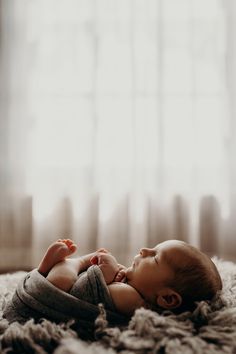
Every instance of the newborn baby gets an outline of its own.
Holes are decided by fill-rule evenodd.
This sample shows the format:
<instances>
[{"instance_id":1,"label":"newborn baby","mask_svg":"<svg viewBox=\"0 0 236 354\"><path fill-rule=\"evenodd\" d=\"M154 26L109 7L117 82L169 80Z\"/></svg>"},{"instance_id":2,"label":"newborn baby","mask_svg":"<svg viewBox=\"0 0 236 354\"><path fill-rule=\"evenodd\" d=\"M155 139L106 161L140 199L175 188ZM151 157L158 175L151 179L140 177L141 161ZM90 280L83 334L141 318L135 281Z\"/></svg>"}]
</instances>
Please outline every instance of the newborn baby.
<instances>
[{"instance_id":1,"label":"newborn baby","mask_svg":"<svg viewBox=\"0 0 236 354\"><path fill-rule=\"evenodd\" d=\"M153 308L157 307L170 310L188 308L196 301L207 300L211 300L218 290L222 290L222 282L216 267L209 257L194 247L184 242L175 240L164 241L153 248L142 248L137 256L135 256L132 265L127 268L117 263L116 259L106 249L101 249L91 254L76 258L66 258L74 253L77 248L73 241L60 239L49 247L37 270L43 275L54 285L64 291L68 292L77 279L78 274L86 270L93 264L97 264L102 272L117 311L125 315L132 315L135 310L140 307Z\"/></svg>"}]
</instances>

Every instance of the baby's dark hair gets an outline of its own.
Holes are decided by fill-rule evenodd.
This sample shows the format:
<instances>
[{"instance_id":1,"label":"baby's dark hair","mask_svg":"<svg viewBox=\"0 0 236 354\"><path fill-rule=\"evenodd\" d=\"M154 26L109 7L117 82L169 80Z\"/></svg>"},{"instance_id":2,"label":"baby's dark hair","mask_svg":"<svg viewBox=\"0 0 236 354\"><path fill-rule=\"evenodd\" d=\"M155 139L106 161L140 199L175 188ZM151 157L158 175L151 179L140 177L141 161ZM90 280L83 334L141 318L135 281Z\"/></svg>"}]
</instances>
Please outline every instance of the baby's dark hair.
<instances>
[{"instance_id":1,"label":"baby's dark hair","mask_svg":"<svg viewBox=\"0 0 236 354\"><path fill-rule=\"evenodd\" d=\"M196 301L211 300L215 296L218 291L222 289L222 282L219 274L217 269L215 265L209 257L195 248L187 244L185 244L190 252L188 256L185 256L178 262L174 260L167 260L171 264L174 271L174 278L170 285L172 288L174 290L180 294L182 298L182 306L187 308L188 307L192 307Z\"/></svg>"}]
</instances>

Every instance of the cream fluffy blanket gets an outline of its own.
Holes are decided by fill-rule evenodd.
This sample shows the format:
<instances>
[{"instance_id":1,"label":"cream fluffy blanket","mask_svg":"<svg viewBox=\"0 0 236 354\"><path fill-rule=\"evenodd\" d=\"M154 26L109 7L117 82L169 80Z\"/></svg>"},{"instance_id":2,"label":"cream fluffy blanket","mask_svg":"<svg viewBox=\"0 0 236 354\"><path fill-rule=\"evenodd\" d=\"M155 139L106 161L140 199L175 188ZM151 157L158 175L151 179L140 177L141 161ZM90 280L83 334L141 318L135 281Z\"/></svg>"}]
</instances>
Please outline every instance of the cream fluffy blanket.
<instances>
[{"instance_id":1,"label":"cream fluffy blanket","mask_svg":"<svg viewBox=\"0 0 236 354\"><path fill-rule=\"evenodd\" d=\"M86 333L81 334L78 324L72 321L66 323L56 324L43 318L38 324L31 320L22 325L16 322L9 325L8 321L0 317L0 333L1 345L0 352L11 353L39 353L72 354L78 353L93 354L113 354L117 352L124 354L135 353L172 353L178 354L209 353L236 353L236 264L215 260L223 281L224 287L222 293L212 303L200 302L193 314L188 312L178 315L174 315L170 313L158 314L149 310L141 309L137 310L127 327L111 327L107 325L105 313L102 308L99 316L96 321L96 341L90 342L80 339L86 337ZM10 299L16 287L17 282L24 276L25 272L19 272L0 276L0 304L3 309L6 301Z\"/></svg>"}]
</instances>

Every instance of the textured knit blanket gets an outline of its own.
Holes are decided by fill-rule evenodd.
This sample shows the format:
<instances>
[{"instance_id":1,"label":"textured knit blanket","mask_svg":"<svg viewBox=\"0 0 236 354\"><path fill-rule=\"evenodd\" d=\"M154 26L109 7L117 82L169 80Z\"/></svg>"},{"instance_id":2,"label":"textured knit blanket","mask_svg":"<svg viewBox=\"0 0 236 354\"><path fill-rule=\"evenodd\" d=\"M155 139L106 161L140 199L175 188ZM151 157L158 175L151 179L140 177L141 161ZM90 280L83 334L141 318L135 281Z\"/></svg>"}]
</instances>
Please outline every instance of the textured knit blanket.
<instances>
[{"instance_id":1,"label":"textured knit blanket","mask_svg":"<svg viewBox=\"0 0 236 354\"><path fill-rule=\"evenodd\" d=\"M107 312L108 321L112 324L116 324L127 323L127 319L117 313L102 273L98 265L90 266L87 271L79 275L77 280L74 284L69 293L64 292L53 285L35 269L27 274L19 283L12 298L6 305L4 311L4 317L11 323L15 321L23 323L32 318L38 320L41 318L46 318L56 322L72 320L80 321L80 326L89 327L93 328L95 320L99 314L98 304L102 303Z\"/></svg>"},{"instance_id":2,"label":"textured knit blanket","mask_svg":"<svg viewBox=\"0 0 236 354\"><path fill-rule=\"evenodd\" d=\"M19 272L11 274L0 275L0 353L29 353L44 354L48 353L59 354L113 354L117 353L124 354L157 354L225 354L236 353L236 264L219 260L215 260L223 281L223 291L212 302L200 302L194 312L188 312L178 315L170 313L159 314L146 309L138 309L127 325L123 326L111 326L107 320L105 311L100 306L100 313L95 322L95 333L96 341L81 340L79 328L74 320L58 323L45 319L36 323L33 319L22 324L16 322L10 323L2 317L2 310L11 298L20 279L25 277L25 272Z\"/></svg>"}]
</instances>

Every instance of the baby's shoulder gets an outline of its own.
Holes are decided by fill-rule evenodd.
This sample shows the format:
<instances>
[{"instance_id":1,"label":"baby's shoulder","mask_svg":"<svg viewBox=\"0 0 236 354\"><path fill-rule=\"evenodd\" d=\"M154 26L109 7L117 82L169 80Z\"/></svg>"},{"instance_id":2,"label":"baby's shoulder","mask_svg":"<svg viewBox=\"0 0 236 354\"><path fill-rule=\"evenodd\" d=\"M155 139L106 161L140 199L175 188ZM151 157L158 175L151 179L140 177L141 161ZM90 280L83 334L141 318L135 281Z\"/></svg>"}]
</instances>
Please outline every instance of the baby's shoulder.
<instances>
[{"instance_id":1,"label":"baby's shoulder","mask_svg":"<svg viewBox=\"0 0 236 354\"><path fill-rule=\"evenodd\" d=\"M118 311L126 315L132 315L136 309L146 305L144 300L136 290L136 289L125 283L119 282L114 282L108 286L110 293L116 308Z\"/></svg>"}]
</instances>

